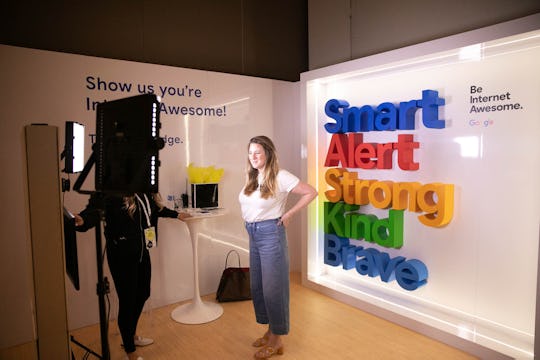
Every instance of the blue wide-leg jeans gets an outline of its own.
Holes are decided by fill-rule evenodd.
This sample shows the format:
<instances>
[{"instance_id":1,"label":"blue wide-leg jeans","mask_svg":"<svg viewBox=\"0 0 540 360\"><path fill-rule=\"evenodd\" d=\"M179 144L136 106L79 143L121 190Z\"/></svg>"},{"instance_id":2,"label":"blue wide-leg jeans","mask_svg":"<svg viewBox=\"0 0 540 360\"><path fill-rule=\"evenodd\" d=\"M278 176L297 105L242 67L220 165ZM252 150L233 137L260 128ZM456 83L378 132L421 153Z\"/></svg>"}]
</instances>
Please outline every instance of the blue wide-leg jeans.
<instances>
[{"instance_id":1,"label":"blue wide-leg jeans","mask_svg":"<svg viewBox=\"0 0 540 360\"><path fill-rule=\"evenodd\" d=\"M245 224L250 240L250 273L251 291L256 319L259 324L269 324L270 331L277 335L286 335L289 331L289 258L285 227L278 223L279 219L274 219Z\"/></svg>"}]
</instances>

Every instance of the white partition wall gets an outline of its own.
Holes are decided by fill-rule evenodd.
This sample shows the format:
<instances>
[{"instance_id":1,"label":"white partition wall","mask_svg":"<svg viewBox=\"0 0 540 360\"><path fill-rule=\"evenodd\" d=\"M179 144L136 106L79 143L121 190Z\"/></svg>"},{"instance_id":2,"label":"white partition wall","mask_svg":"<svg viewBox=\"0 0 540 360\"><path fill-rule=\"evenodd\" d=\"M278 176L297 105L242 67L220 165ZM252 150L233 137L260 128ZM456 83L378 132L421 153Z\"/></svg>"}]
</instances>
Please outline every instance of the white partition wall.
<instances>
[{"instance_id":1,"label":"white partition wall","mask_svg":"<svg viewBox=\"0 0 540 360\"><path fill-rule=\"evenodd\" d=\"M533 359L534 343L540 207L540 71L540 30L517 35L418 56L408 56L406 51L350 62L302 74L304 117L307 126L308 172L310 181L319 187L318 203L310 208L306 254L305 283L364 308L383 310L391 319L393 314L429 334L448 334L510 357Z\"/></svg>"},{"instance_id":2,"label":"white partition wall","mask_svg":"<svg viewBox=\"0 0 540 360\"><path fill-rule=\"evenodd\" d=\"M273 129L276 124L281 124L286 136L292 133L287 127L299 128L297 92L298 84L259 78L68 54L0 45L0 134L2 138L0 156L3 172L2 200L8 205L2 219L4 249L0 263L4 290L11 295L1 299L0 316L4 325L0 340L0 350L35 340L32 311L33 279L27 267L29 261L29 231L24 172L24 127L32 123L46 123L59 129L59 142L57 152L61 170L64 166L59 157L63 149L65 121L76 121L86 126L85 161L90 157L95 131L95 108L97 103L146 93L154 93L162 98L160 135L165 139L165 146L160 152L159 190L167 207L174 208L174 199L186 191L186 168L189 163L202 167L214 166L225 169L219 185L219 206L227 209L227 216L206 220L199 240L200 290L203 295L216 292L228 249L239 249L243 264L248 265L248 238L244 229L237 198L244 181L247 143L252 136L263 134L277 138L276 143L285 142L291 146L300 142L297 138L286 139ZM188 299L193 296L193 264L191 244L185 224L174 219L160 219L158 247L152 250L152 292L145 310ZM96 288L97 276L94 231L78 234L77 243L79 266L80 290L76 291L70 281L66 280L69 330L98 322L98 312ZM70 191L62 195L63 204L73 213L83 210L89 196ZM117 298L105 258L105 273L111 284L111 319L117 315ZM94 190L94 173L93 169L81 189ZM70 175L69 179L73 185L78 175ZM274 113L281 109L294 109L280 112L274 119ZM62 178L67 179L69 175L62 173Z\"/></svg>"}]
</instances>

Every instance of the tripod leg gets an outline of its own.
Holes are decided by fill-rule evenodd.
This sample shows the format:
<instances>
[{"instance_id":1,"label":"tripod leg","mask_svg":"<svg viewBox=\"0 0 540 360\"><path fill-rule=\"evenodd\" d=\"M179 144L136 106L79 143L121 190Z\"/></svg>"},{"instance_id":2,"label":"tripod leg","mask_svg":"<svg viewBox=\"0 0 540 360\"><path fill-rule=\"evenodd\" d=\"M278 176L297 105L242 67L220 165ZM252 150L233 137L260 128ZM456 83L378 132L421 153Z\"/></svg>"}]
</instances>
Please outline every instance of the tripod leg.
<instances>
[{"instance_id":1,"label":"tripod leg","mask_svg":"<svg viewBox=\"0 0 540 360\"><path fill-rule=\"evenodd\" d=\"M71 341L83 349L87 351L86 352L93 355L98 358L102 358L101 356L86 346L79 342L72 336L71 337ZM74 355L72 351L72 359L74 359Z\"/></svg>"},{"instance_id":2,"label":"tripod leg","mask_svg":"<svg viewBox=\"0 0 540 360\"><path fill-rule=\"evenodd\" d=\"M101 340L102 352L102 359L110 360L110 353L108 339L108 321L106 313L105 300L105 294L107 294L109 290L108 282L103 275L102 241L101 236L101 223L98 223L95 229L96 239L96 249L97 263L98 279L97 290L99 306Z\"/></svg>"}]
</instances>

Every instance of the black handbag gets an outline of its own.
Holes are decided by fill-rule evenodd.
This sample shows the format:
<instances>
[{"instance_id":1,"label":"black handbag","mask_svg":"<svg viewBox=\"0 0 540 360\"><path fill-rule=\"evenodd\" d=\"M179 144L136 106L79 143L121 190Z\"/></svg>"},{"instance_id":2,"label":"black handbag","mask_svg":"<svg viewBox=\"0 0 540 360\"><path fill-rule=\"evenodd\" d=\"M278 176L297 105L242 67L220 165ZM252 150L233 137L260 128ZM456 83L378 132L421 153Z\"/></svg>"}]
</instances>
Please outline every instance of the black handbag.
<instances>
[{"instance_id":1,"label":"black handbag","mask_svg":"<svg viewBox=\"0 0 540 360\"><path fill-rule=\"evenodd\" d=\"M216 300L219 302L224 302L248 300L251 300L250 277L249 267L240 267L240 257L237 251L233 250L228 252L225 263L225 268L222 274L216 294ZM234 252L238 258L238 267L227 267L229 255Z\"/></svg>"}]
</instances>

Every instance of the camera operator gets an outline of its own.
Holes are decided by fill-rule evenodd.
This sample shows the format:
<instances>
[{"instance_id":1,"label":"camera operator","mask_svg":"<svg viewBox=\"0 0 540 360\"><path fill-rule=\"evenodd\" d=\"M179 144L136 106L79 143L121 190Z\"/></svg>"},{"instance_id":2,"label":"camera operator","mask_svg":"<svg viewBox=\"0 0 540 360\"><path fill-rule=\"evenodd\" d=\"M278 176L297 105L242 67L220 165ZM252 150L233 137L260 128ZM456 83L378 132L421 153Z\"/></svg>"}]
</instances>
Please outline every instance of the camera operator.
<instances>
[{"instance_id":1,"label":"camera operator","mask_svg":"<svg viewBox=\"0 0 540 360\"><path fill-rule=\"evenodd\" d=\"M163 206L159 194L137 194L128 196L105 194L92 195L86 208L79 214L75 215L75 222L77 231L86 231L99 223L103 214L105 222L104 231L106 239L106 248L107 258L111 274L113 278L119 301L118 324L122 338L124 349L129 360L140 360L144 359L136 352L136 346L145 346L153 343L152 339L140 336L136 334L137 324L145 303L150 294L151 267L149 249L156 246L158 217L176 218L183 220L191 215L175 211Z\"/></svg>"}]
</instances>

